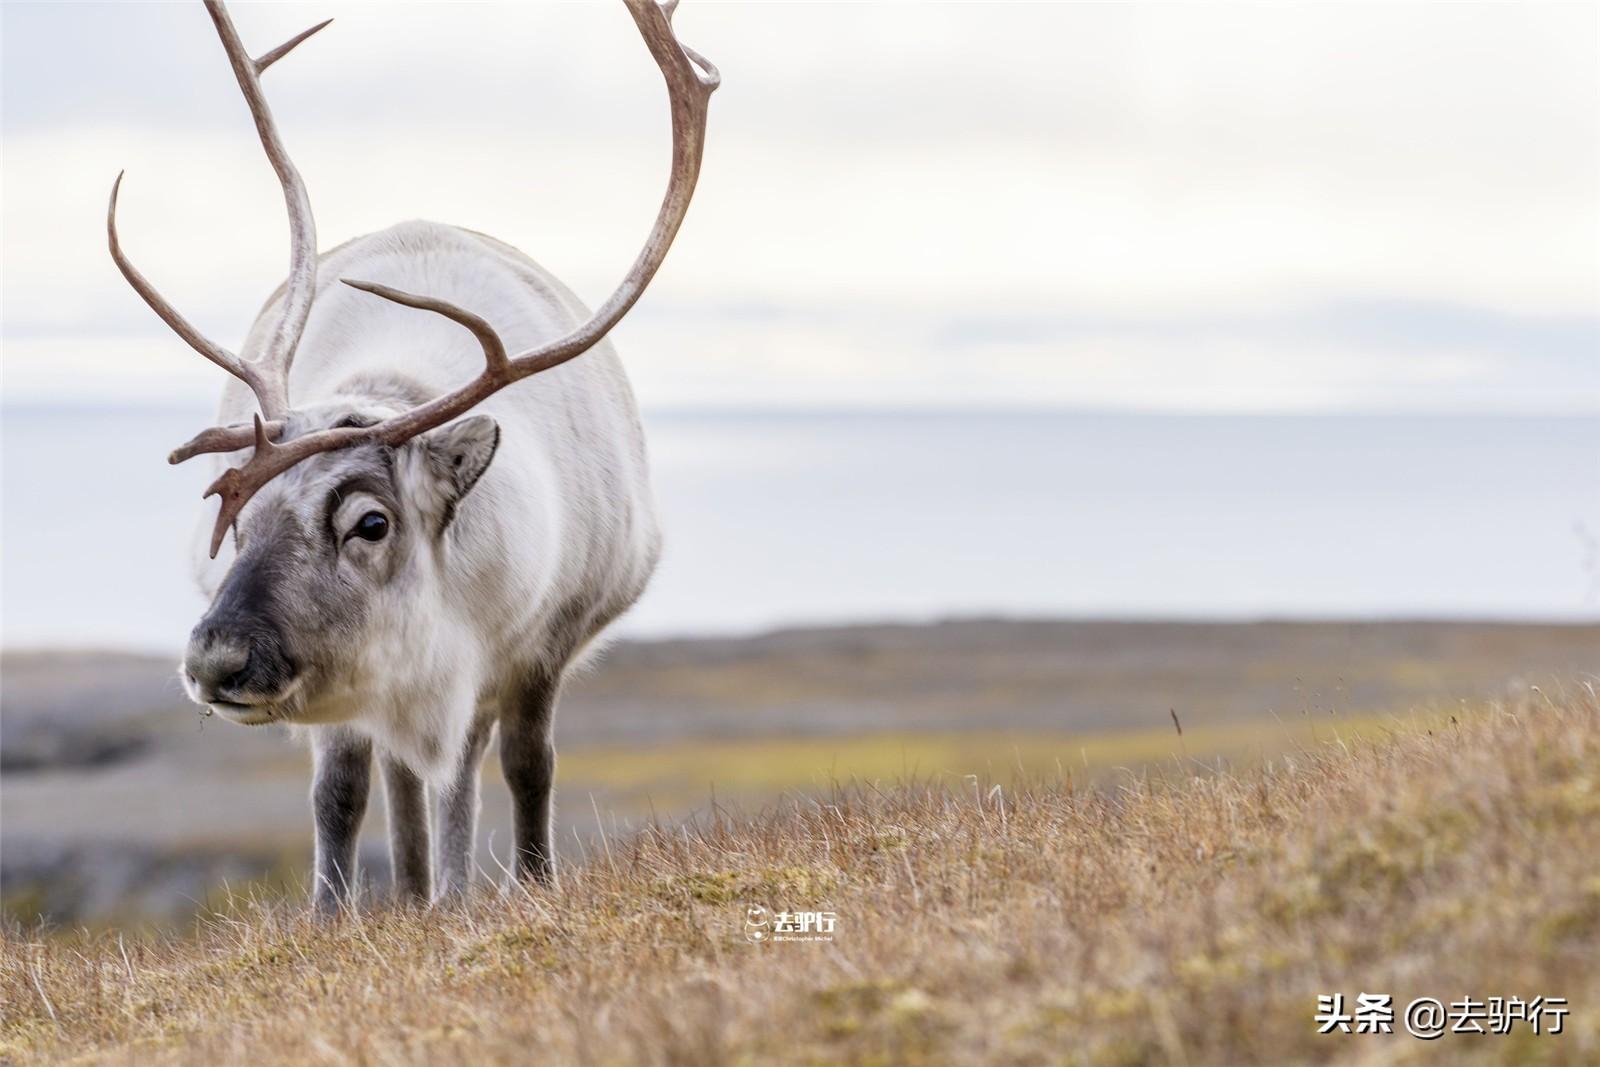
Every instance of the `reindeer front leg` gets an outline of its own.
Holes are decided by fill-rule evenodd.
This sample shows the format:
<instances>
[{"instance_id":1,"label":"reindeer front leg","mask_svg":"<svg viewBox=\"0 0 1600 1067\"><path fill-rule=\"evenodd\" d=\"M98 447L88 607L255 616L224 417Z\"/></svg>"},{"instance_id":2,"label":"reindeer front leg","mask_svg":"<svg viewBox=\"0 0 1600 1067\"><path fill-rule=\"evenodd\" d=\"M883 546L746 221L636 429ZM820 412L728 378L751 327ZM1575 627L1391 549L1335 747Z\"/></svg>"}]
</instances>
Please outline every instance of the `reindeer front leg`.
<instances>
[{"instance_id":1,"label":"reindeer front leg","mask_svg":"<svg viewBox=\"0 0 1600 1067\"><path fill-rule=\"evenodd\" d=\"M513 798L514 869L517 876L546 886L554 883L554 856L551 831L556 753L553 743L554 710L560 679L540 676L530 680L502 713L500 745L503 773Z\"/></svg>"},{"instance_id":2,"label":"reindeer front leg","mask_svg":"<svg viewBox=\"0 0 1600 1067\"><path fill-rule=\"evenodd\" d=\"M460 763L452 780L443 791L441 799L441 822L437 850L437 900L462 896L469 887L479 810L479 780L481 763L494 729L494 719L481 716L474 724L465 744Z\"/></svg>"},{"instance_id":3,"label":"reindeer front leg","mask_svg":"<svg viewBox=\"0 0 1600 1067\"><path fill-rule=\"evenodd\" d=\"M313 749L314 769L312 795L315 829L315 850L313 904L318 913L332 914L350 905L356 884L358 836L368 802L372 748L370 740L343 729L318 730Z\"/></svg>"},{"instance_id":4,"label":"reindeer front leg","mask_svg":"<svg viewBox=\"0 0 1600 1067\"><path fill-rule=\"evenodd\" d=\"M396 898L426 904L431 898L430 815L426 783L406 766L391 756L384 755L382 762L386 798L391 861Z\"/></svg>"}]
</instances>

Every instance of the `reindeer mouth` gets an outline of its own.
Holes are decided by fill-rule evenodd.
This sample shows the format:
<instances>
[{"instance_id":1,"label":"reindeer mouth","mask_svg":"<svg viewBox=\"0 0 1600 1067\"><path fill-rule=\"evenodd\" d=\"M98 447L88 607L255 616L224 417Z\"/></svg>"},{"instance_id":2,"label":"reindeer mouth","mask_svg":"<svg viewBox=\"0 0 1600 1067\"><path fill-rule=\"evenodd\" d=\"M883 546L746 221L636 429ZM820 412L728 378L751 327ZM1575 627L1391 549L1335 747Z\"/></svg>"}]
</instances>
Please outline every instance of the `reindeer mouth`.
<instances>
[{"instance_id":1,"label":"reindeer mouth","mask_svg":"<svg viewBox=\"0 0 1600 1067\"><path fill-rule=\"evenodd\" d=\"M245 726L260 726L291 719L297 708L297 698L302 690L303 676L298 676L280 692L267 696L260 696L250 693L241 694L229 693L228 696L241 696L246 699L223 699L219 697L207 700L185 671L186 686L192 699L204 706L206 714L215 714L234 724Z\"/></svg>"},{"instance_id":2,"label":"reindeer mouth","mask_svg":"<svg viewBox=\"0 0 1600 1067\"><path fill-rule=\"evenodd\" d=\"M223 701L217 701L206 705L209 709L236 724L247 726L265 725L277 720L278 715L270 706L255 704L247 704Z\"/></svg>"}]
</instances>

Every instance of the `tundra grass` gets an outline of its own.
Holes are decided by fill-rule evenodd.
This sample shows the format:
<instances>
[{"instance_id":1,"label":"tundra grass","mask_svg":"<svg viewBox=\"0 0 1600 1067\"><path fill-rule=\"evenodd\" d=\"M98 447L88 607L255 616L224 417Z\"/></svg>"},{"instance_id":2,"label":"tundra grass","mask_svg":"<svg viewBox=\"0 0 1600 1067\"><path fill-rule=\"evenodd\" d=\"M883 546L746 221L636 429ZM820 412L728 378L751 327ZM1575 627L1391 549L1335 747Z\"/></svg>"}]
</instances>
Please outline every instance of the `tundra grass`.
<instances>
[{"instance_id":1,"label":"tundra grass","mask_svg":"<svg viewBox=\"0 0 1600 1067\"><path fill-rule=\"evenodd\" d=\"M1017 781L1056 777L1080 785L1124 774L1136 774L1161 765L1206 769L1251 767L1284 750L1344 735L1410 731L1440 715L1436 711L1403 715L1346 715L1324 712L1178 728L1171 718L1160 728L1133 731L1069 732L987 730L874 732L803 737L766 735L746 738L692 738L636 745L593 744L560 746L557 797L563 812L575 804L587 814L592 793L603 815L629 821L655 813L667 818L705 807L710 800L759 806L788 791L819 792L841 782L880 783L917 779L958 787L973 776L1008 786ZM309 754L287 744L281 757L250 768L253 777L307 781L310 773ZM492 757L483 764L484 779L493 793L485 805L504 805L498 761Z\"/></svg>"},{"instance_id":2,"label":"tundra grass","mask_svg":"<svg viewBox=\"0 0 1600 1067\"><path fill-rule=\"evenodd\" d=\"M690 809L716 797L760 804L785 791L819 792L839 782L882 783L907 780L929 781L959 788L974 775L994 785L1053 778L1082 784L1125 773L1134 775L1165 764L1192 770L1251 766L1288 749L1343 735L1409 731L1431 720L1429 714L1343 716L1324 713L1276 721L1259 719L1178 730L1175 720L1158 729L1096 733L984 731L881 732L869 734L674 741L646 746L580 746L560 751L559 778L571 795L596 790L606 798L606 808L623 815Z\"/></svg>"},{"instance_id":3,"label":"tundra grass","mask_svg":"<svg viewBox=\"0 0 1600 1067\"><path fill-rule=\"evenodd\" d=\"M484 890L462 906L425 912L373 909L332 923L311 922L293 902L249 901L189 938L36 935L13 929L0 936L0 1057L13 1063L272 1064L331 1063L966 1064L1596 1063L1600 1053L1600 855L1600 701L1588 690L1554 702L1541 696L1470 715L1428 717L1403 730L1333 730L1236 771L1183 762L1087 788L1064 768L997 781L864 782L814 799L790 798L751 818L719 818L607 840L553 890ZM1317 995L1375 993L1411 998L1567 997L1563 1033L1448 1034L1433 1042L1398 1033L1317 1034ZM748 941L749 905L836 914L831 942Z\"/></svg>"}]
</instances>

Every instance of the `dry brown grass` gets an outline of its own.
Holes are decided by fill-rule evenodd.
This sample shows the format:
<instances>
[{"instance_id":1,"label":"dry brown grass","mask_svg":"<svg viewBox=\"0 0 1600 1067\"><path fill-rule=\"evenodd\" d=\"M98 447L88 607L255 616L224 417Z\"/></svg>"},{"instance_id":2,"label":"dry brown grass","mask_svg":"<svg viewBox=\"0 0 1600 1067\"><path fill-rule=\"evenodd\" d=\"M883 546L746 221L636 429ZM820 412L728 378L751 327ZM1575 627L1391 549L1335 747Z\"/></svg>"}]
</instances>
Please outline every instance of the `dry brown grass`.
<instances>
[{"instance_id":1,"label":"dry brown grass","mask_svg":"<svg viewBox=\"0 0 1600 1067\"><path fill-rule=\"evenodd\" d=\"M380 910L334 924L313 924L287 905L247 907L186 939L5 935L0 971L0 1061L163 1064L275 1063L1005 1063L1586 1062L1600 1061L1600 861L1600 702L1587 692L1412 725L1390 736L1338 737L1239 776L1176 766L1109 788L1081 789L1064 780L993 792L982 785L845 789L824 803L794 800L757 818L608 842L553 893L483 894L461 910L417 914ZM1411 997L1567 996L1572 1008L1563 1035L1534 1037L1525 1025L1509 1036L1315 1035L1315 995L1367 991ZM741 904L837 911L834 944L746 943Z\"/></svg>"}]
</instances>

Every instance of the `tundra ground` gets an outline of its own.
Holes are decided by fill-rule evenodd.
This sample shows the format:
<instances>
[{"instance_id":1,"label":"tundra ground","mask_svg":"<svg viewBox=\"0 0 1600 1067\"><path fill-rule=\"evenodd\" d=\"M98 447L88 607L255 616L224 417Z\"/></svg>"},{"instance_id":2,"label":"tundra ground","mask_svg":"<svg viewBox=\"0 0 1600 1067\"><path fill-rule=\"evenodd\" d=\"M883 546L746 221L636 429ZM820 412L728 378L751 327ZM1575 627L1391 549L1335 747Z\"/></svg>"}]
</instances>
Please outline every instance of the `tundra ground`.
<instances>
[{"instance_id":1,"label":"tundra ground","mask_svg":"<svg viewBox=\"0 0 1600 1067\"><path fill-rule=\"evenodd\" d=\"M718 803L758 810L782 792L826 790L831 779L883 782L910 776L957 784L974 772L1007 784L1019 766L1034 776L1069 767L1078 781L1183 756L1258 760L1291 733L1310 744L1310 723L1348 722L1420 707L1447 710L1523 694L1594 670L1600 625L1414 622L1192 623L972 619L942 623L780 631L765 635L623 643L569 685L558 714L557 848L577 861L602 830L617 839L657 817L671 823ZM153 923L182 928L199 905L214 906L222 883L293 886L310 861L309 756L274 728L249 729L201 718L179 690L172 656L151 658L96 652L0 652L0 917L131 929ZM505 861L510 805L492 753L487 766L478 863L491 874ZM387 875L383 805L375 797L364 834L364 870L380 883Z\"/></svg>"},{"instance_id":2,"label":"tundra ground","mask_svg":"<svg viewBox=\"0 0 1600 1067\"><path fill-rule=\"evenodd\" d=\"M1593 1063L1600 1058L1600 921L1600 700L1583 685L1467 712L1412 714L1378 727L1324 727L1253 769L1235 772L1179 760L1091 788L1066 768L998 788L982 781L844 785L819 798L790 798L753 817L727 816L613 840L565 870L557 891L484 890L460 908L412 912L376 908L324 925L284 902L239 901L190 937L5 933L0 960L0 1061L122 1064L743 1063L1279 1064L1301 1062ZM1401 1008L1414 998L1566 997L1562 1032L1409 1036L1397 1012L1393 1034L1316 1033L1318 994L1388 993ZM748 941L746 906L836 913L832 942Z\"/></svg>"}]
</instances>

